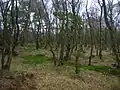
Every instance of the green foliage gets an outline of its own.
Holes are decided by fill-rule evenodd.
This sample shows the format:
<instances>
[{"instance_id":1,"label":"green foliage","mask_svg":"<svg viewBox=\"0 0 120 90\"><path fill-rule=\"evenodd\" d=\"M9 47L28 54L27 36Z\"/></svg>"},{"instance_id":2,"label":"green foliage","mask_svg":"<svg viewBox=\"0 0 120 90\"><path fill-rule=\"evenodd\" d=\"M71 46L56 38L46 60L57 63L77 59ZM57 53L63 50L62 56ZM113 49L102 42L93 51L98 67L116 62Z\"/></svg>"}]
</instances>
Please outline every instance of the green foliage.
<instances>
[{"instance_id":1,"label":"green foliage","mask_svg":"<svg viewBox=\"0 0 120 90\"><path fill-rule=\"evenodd\" d=\"M103 73L104 74L109 74L116 75L120 75L120 71L114 68L112 68L108 66L83 66L79 67L80 69L81 70L91 70Z\"/></svg>"},{"instance_id":2,"label":"green foliage","mask_svg":"<svg viewBox=\"0 0 120 90\"><path fill-rule=\"evenodd\" d=\"M31 55L24 57L24 60L22 62L25 64L32 64L33 65L42 64L50 60L49 58L43 55L39 54L35 55Z\"/></svg>"}]
</instances>

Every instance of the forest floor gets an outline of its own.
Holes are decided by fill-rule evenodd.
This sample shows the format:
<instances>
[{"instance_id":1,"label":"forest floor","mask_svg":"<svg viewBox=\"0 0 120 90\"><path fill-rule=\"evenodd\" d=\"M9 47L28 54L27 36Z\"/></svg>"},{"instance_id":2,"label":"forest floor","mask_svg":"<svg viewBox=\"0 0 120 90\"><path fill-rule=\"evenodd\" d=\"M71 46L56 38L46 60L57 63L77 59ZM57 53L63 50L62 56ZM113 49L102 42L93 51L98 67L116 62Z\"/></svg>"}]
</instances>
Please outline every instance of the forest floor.
<instances>
[{"instance_id":1,"label":"forest floor","mask_svg":"<svg viewBox=\"0 0 120 90\"><path fill-rule=\"evenodd\" d=\"M88 50L87 52L80 55L79 62L82 66L79 66L79 74L76 75L75 73L74 60L71 60L66 63L62 66L57 66L56 68L53 64L53 62L51 59L52 56L50 52L49 51L44 49L36 50L34 45L26 45L28 46L21 47L18 49L19 53L19 55L15 57L13 57L13 59L11 67L11 74L2 79L0 79L0 90L120 90L120 71L115 69L116 68L112 68L111 64L113 64L116 62L113 60L113 56L108 53L105 50L103 53L103 58L101 61L98 56L94 57L92 60L92 66L87 66L88 60Z\"/></svg>"}]
</instances>

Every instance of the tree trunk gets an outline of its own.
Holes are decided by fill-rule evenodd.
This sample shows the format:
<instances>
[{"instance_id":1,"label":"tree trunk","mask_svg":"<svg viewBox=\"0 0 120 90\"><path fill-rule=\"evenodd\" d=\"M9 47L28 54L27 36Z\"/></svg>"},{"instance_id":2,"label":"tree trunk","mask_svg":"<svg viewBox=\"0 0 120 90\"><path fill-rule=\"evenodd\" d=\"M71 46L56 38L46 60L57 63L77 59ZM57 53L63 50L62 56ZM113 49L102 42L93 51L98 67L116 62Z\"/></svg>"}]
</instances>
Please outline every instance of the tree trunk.
<instances>
[{"instance_id":1,"label":"tree trunk","mask_svg":"<svg viewBox=\"0 0 120 90\"><path fill-rule=\"evenodd\" d=\"M80 57L76 56L75 65L75 73L78 74L78 58Z\"/></svg>"},{"instance_id":2,"label":"tree trunk","mask_svg":"<svg viewBox=\"0 0 120 90\"><path fill-rule=\"evenodd\" d=\"M2 52L1 65L1 69L4 69L5 57L6 56L5 53L5 49L3 49Z\"/></svg>"},{"instance_id":3,"label":"tree trunk","mask_svg":"<svg viewBox=\"0 0 120 90\"><path fill-rule=\"evenodd\" d=\"M9 52L6 64L5 63L5 68L6 70L10 70L10 67L12 59L12 47L10 46Z\"/></svg>"},{"instance_id":4,"label":"tree trunk","mask_svg":"<svg viewBox=\"0 0 120 90\"><path fill-rule=\"evenodd\" d=\"M66 54L64 58L65 60L69 60L70 58L70 44L68 44L66 48L68 48L66 50Z\"/></svg>"},{"instance_id":5,"label":"tree trunk","mask_svg":"<svg viewBox=\"0 0 120 90\"><path fill-rule=\"evenodd\" d=\"M62 42L60 49L61 47L60 54L60 58L59 56L60 64L58 65L63 65L64 53L64 44Z\"/></svg>"},{"instance_id":6,"label":"tree trunk","mask_svg":"<svg viewBox=\"0 0 120 90\"><path fill-rule=\"evenodd\" d=\"M37 37L36 42L36 48L38 51L39 47L39 41Z\"/></svg>"}]
</instances>

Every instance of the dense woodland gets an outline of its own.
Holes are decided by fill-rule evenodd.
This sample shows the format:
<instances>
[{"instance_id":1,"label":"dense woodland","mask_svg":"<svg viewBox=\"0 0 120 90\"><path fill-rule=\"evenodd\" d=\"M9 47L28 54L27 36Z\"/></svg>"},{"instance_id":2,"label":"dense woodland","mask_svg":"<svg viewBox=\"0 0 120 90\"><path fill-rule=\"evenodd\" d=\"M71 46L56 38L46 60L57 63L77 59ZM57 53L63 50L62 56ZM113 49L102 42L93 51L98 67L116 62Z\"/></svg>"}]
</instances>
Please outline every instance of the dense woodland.
<instances>
[{"instance_id":1,"label":"dense woodland","mask_svg":"<svg viewBox=\"0 0 120 90\"><path fill-rule=\"evenodd\" d=\"M56 68L57 72L62 72L63 74L66 69L64 68L68 66L73 70L72 77L79 79L79 74L81 74L84 70L96 71L109 74L117 77L116 80L120 81L120 22L120 0L0 0L0 56L1 64L0 74L1 78L5 78L5 72L7 75L11 72L15 74L16 73L14 69L18 66L24 61L23 65L27 62L27 64L37 63L33 66L27 65L33 69L33 71L37 70L36 67L42 67L42 65L37 64L44 59L49 58L49 63L51 63L51 67ZM9 89L11 88L1 89L2 90L120 90L120 82L118 82L115 88L110 85L109 88L107 86L103 88L98 88L97 86L92 88L91 89L87 87L82 89L80 87L76 88L68 88L67 86L63 89L56 86L58 89L52 88L44 88L46 89L41 88L39 89L35 88L23 89L24 88L18 89ZM16 72L22 72L22 77L29 77L31 80L31 77L35 76L35 73L26 73L25 76L22 70ZM49 53L47 57L43 57L47 55L47 54L40 54L43 52ZM23 58L25 59L25 53L28 53L26 57L28 57L26 61ZM32 59L32 62L28 60L28 59ZM31 55L36 55L35 58ZM27 71L29 69L22 69ZM13 77L12 75L8 78ZM39 73L41 71L38 69ZM53 75L54 79L56 77ZM61 68L60 71L58 68ZM101 74L96 73L99 75ZM31 82L32 80L28 81ZM109 82L106 81L105 83ZM22 61L20 59L22 58ZM95 84L94 80L93 81ZM8 81L3 81L6 82Z\"/></svg>"}]
</instances>

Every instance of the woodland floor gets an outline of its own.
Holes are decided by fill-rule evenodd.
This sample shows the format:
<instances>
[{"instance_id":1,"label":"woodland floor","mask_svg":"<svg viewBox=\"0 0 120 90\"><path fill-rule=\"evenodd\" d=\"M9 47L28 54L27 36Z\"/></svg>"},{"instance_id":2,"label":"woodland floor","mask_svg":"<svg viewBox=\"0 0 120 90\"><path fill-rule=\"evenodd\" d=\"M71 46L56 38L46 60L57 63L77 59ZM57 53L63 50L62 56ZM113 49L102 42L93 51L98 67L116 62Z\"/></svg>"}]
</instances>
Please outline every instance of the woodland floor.
<instances>
[{"instance_id":1,"label":"woodland floor","mask_svg":"<svg viewBox=\"0 0 120 90\"><path fill-rule=\"evenodd\" d=\"M0 90L120 90L120 71L116 70L117 69L112 68L111 63L112 65L115 61L113 60L113 56L111 55L106 51L103 52L103 56L104 55L102 60L100 60L98 56L94 57L92 60L92 66L86 66L88 62L88 55L89 53L86 49L86 53L81 53L80 57L79 62L83 66L79 67L79 74L77 75L75 74L74 61L75 60L71 60L63 65L63 66L56 67L54 66L52 61L51 60L51 53L47 50L44 49L36 50L34 45L26 45L28 46L21 47L18 49L19 53L19 55L15 57L13 57L13 59L11 67L11 73L7 74L4 78L0 79Z\"/></svg>"}]
</instances>

